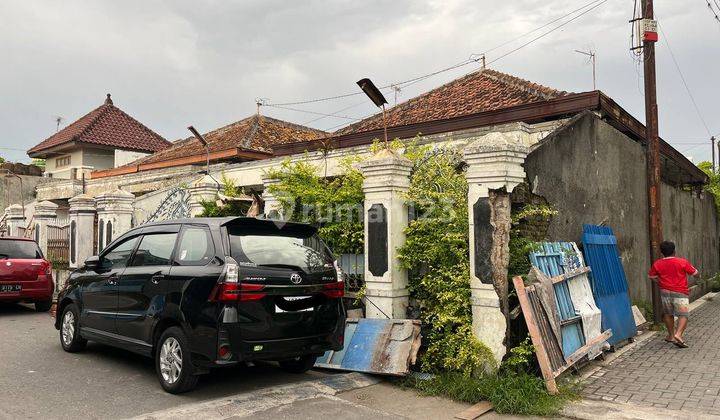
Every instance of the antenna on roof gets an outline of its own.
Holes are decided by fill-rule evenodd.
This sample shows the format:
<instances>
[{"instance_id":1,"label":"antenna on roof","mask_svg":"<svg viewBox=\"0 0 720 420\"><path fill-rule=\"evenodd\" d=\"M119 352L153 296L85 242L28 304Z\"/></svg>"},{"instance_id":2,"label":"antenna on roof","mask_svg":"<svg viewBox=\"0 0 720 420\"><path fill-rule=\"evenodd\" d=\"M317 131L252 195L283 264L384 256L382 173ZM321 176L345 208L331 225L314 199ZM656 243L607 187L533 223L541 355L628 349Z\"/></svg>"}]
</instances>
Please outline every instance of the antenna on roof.
<instances>
[{"instance_id":1,"label":"antenna on roof","mask_svg":"<svg viewBox=\"0 0 720 420\"><path fill-rule=\"evenodd\" d=\"M590 62L592 65L593 90L596 90L596 52L591 49L587 50L589 51L577 50L573 50L577 53L582 54L588 57Z\"/></svg>"},{"instance_id":2,"label":"antenna on roof","mask_svg":"<svg viewBox=\"0 0 720 420\"><path fill-rule=\"evenodd\" d=\"M106 94L105 104L112 105L113 103L112 99L111 98L111 94L109 93Z\"/></svg>"},{"instance_id":3,"label":"antenna on roof","mask_svg":"<svg viewBox=\"0 0 720 420\"><path fill-rule=\"evenodd\" d=\"M60 131L59 130L59 127L61 123L64 119L64 117L57 115L53 118L55 118L56 124L56 132Z\"/></svg>"},{"instance_id":4,"label":"antenna on roof","mask_svg":"<svg viewBox=\"0 0 720 420\"><path fill-rule=\"evenodd\" d=\"M397 101L398 93L402 91L402 89L398 86L394 84L392 84L389 86L393 89L394 93L394 105L397 105Z\"/></svg>"},{"instance_id":5,"label":"antenna on roof","mask_svg":"<svg viewBox=\"0 0 720 420\"><path fill-rule=\"evenodd\" d=\"M264 105L266 105L267 101L266 99L257 97L259 98L255 98L255 100L257 108L256 113L257 111L257 116L259 116L261 115L260 111L260 107Z\"/></svg>"},{"instance_id":6,"label":"antenna on roof","mask_svg":"<svg viewBox=\"0 0 720 420\"><path fill-rule=\"evenodd\" d=\"M486 68L486 57L484 53L482 54L471 54L469 60L475 61L476 62L480 62L482 70Z\"/></svg>"}]
</instances>

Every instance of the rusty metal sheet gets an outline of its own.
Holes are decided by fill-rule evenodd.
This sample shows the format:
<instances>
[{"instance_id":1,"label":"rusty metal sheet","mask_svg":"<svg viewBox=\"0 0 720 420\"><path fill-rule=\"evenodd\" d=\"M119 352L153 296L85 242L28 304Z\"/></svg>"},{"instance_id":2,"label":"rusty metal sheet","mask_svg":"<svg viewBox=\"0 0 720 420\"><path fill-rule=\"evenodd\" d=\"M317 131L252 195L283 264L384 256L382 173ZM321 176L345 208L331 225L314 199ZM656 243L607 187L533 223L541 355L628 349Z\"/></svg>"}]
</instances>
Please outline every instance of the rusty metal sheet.
<instances>
[{"instance_id":1,"label":"rusty metal sheet","mask_svg":"<svg viewBox=\"0 0 720 420\"><path fill-rule=\"evenodd\" d=\"M409 367L414 364L420 345L420 321L416 320L396 319L369 319L347 319L345 333L345 348L340 351L328 351L316 361L315 367L370 373L403 376L409 374Z\"/></svg>"}]
</instances>

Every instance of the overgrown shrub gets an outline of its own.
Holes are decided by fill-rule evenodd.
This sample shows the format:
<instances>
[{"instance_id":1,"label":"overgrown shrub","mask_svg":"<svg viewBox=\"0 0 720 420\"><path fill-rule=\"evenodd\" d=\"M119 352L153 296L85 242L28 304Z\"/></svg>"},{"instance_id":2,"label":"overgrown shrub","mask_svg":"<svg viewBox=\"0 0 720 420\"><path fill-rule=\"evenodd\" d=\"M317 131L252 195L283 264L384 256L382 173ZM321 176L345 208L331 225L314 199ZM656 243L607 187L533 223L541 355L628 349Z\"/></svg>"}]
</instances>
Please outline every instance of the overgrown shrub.
<instances>
[{"instance_id":1,"label":"overgrown shrub","mask_svg":"<svg viewBox=\"0 0 720 420\"><path fill-rule=\"evenodd\" d=\"M321 177L320 168L305 160L295 161L285 160L279 168L268 172L268 176L280 181L269 186L269 192L279 200L289 220L313 224L319 227L319 235L336 254L346 253L359 254L364 253L364 226L362 208L364 197L362 189L363 176L353 165L360 160L352 157L343 159L340 163L340 175L331 178Z\"/></svg>"},{"instance_id":2,"label":"overgrown shrub","mask_svg":"<svg viewBox=\"0 0 720 420\"><path fill-rule=\"evenodd\" d=\"M461 154L450 149L432 151L426 147L423 154L416 149L412 150L415 162L407 198L414 207L418 217L410 222L406 230L406 243L398 250L401 264L410 271L409 286L410 295L420 304L420 317L429 332L427 337L429 344L422 360L424 370L435 372L447 370L461 372L466 375L479 372L497 365L490 350L472 335L472 316L470 298L467 192L468 188L464 173L461 169Z\"/></svg>"}]
</instances>

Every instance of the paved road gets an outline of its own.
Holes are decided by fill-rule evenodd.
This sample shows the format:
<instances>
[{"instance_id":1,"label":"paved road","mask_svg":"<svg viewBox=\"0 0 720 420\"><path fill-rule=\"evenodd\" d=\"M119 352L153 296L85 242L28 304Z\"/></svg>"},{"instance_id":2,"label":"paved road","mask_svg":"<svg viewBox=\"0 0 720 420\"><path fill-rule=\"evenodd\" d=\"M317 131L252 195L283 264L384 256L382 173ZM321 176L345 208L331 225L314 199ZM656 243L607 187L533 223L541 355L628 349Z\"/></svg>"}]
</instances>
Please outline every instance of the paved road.
<instances>
[{"instance_id":1,"label":"paved road","mask_svg":"<svg viewBox=\"0 0 720 420\"><path fill-rule=\"evenodd\" d=\"M281 384L298 383L323 377L328 374L312 371L303 375L288 374L271 365L219 370L201 378L197 389L193 392L177 396L165 393L160 387L156 379L152 360L91 342L84 352L73 354L65 353L60 346L57 332L49 315L35 313L31 306L15 305L0 305L0 419L11 418L124 418L178 406L266 388Z\"/></svg>"},{"instance_id":2,"label":"paved road","mask_svg":"<svg viewBox=\"0 0 720 420\"><path fill-rule=\"evenodd\" d=\"M708 415L720 415L720 297L716 297L690 313L688 329L685 338L690 348L681 349L663 341L665 333L658 333L651 339L639 344L635 349L624 354L591 376L585 389L585 393L588 397L643 406L649 406L674 410L691 411Z\"/></svg>"}]
</instances>

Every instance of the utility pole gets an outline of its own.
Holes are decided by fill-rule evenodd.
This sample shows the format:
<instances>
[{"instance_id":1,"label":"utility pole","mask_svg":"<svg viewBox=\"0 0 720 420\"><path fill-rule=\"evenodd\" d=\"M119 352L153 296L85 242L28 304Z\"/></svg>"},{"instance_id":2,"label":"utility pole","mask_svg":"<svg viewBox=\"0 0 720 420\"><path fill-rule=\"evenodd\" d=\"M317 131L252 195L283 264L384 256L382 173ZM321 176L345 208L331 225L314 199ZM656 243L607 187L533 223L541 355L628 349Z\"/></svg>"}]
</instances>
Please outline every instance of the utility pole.
<instances>
[{"instance_id":1,"label":"utility pole","mask_svg":"<svg viewBox=\"0 0 720 420\"><path fill-rule=\"evenodd\" d=\"M712 169L714 173L716 170L716 159L715 142L716 138L713 136L711 136L712 150Z\"/></svg>"},{"instance_id":2,"label":"utility pole","mask_svg":"<svg viewBox=\"0 0 720 420\"><path fill-rule=\"evenodd\" d=\"M655 43L658 39L656 25L654 18L653 0L642 0L642 22L644 69L644 80L646 119L647 165L647 175L649 218L650 249L651 263L660 257L659 246L662 239L662 222L660 184L661 180L660 173L660 163L658 117L656 86L655 51ZM660 295L658 283L652 282L652 299L655 323L661 323L661 308Z\"/></svg>"}]
</instances>

